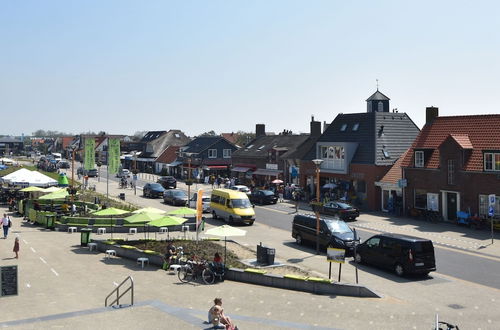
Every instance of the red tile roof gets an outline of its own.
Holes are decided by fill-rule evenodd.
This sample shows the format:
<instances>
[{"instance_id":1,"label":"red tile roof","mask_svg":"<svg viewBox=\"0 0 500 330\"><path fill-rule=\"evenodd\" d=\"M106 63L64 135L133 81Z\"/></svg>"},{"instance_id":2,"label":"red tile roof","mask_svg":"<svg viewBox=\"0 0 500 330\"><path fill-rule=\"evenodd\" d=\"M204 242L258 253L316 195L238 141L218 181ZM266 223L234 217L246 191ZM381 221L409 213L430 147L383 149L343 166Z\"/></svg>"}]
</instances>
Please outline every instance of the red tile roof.
<instances>
[{"instance_id":1,"label":"red tile roof","mask_svg":"<svg viewBox=\"0 0 500 330\"><path fill-rule=\"evenodd\" d=\"M429 125L425 125L415 140L411 148L411 152L407 154L402 163L402 167L410 167L414 165L414 149L433 149L432 154L425 164L426 168L439 168L439 145L451 135L454 140L463 148L472 149L472 153L463 168L468 171L483 171L483 150L500 150L500 115L472 115L470 116L460 116L438 117Z\"/></svg>"},{"instance_id":2,"label":"red tile roof","mask_svg":"<svg viewBox=\"0 0 500 330\"><path fill-rule=\"evenodd\" d=\"M236 144L237 138L238 138L238 134L236 133L221 133L221 136L233 144Z\"/></svg>"},{"instance_id":3,"label":"red tile roof","mask_svg":"<svg viewBox=\"0 0 500 330\"><path fill-rule=\"evenodd\" d=\"M178 151L180 147L178 146L169 146L156 158L155 162L168 164L174 162L177 157L177 151Z\"/></svg>"},{"instance_id":4,"label":"red tile roof","mask_svg":"<svg viewBox=\"0 0 500 330\"><path fill-rule=\"evenodd\" d=\"M401 155L399 159L395 162L391 168L380 181L381 182L391 184L397 184L398 180L402 179L402 172L401 165L404 159L408 153L410 149L409 149Z\"/></svg>"}]
</instances>

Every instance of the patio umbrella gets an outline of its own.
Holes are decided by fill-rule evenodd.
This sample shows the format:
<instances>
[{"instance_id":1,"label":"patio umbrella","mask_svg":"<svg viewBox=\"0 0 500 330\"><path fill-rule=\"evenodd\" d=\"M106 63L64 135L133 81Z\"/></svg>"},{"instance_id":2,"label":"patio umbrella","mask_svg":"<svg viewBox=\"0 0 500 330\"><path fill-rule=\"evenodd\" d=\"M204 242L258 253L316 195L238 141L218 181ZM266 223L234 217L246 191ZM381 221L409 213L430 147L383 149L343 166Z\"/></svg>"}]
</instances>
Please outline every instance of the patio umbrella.
<instances>
[{"instance_id":1,"label":"patio umbrella","mask_svg":"<svg viewBox=\"0 0 500 330\"><path fill-rule=\"evenodd\" d=\"M48 200L65 199L69 194L66 189L59 189L58 191L52 192L43 196L42 196L38 199L43 200Z\"/></svg>"},{"instance_id":2,"label":"patio umbrella","mask_svg":"<svg viewBox=\"0 0 500 330\"><path fill-rule=\"evenodd\" d=\"M282 184L283 182L283 181L279 179L276 179L271 182L274 184Z\"/></svg>"},{"instance_id":3,"label":"patio umbrella","mask_svg":"<svg viewBox=\"0 0 500 330\"><path fill-rule=\"evenodd\" d=\"M160 214L167 213L165 212L167 211L152 207L145 207L147 208L142 208L132 212L133 213L156 213Z\"/></svg>"},{"instance_id":4,"label":"patio umbrella","mask_svg":"<svg viewBox=\"0 0 500 330\"><path fill-rule=\"evenodd\" d=\"M224 258L224 262L226 262L227 248L227 237L230 236L244 236L246 235L246 231L227 225L223 225L218 227L212 228L206 231L206 234L217 236L224 237L225 243Z\"/></svg>"},{"instance_id":5,"label":"patio umbrella","mask_svg":"<svg viewBox=\"0 0 500 330\"><path fill-rule=\"evenodd\" d=\"M41 191L45 192L50 193L62 190L63 188L52 186L53 187L46 188Z\"/></svg>"},{"instance_id":6,"label":"patio umbrella","mask_svg":"<svg viewBox=\"0 0 500 330\"><path fill-rule=\"evenodd\" d=\"M31 187L24 188L19 191L23 192L37 192L44 191L44 189L34 186L29 186Z\"/></svg>"},{"instance_id":7,"label":"patio umbrella","mask_svg":"<svg viewBox=\"0 0 500 330\"><path fill-rule=\"evenodd\" d=\"M193 215L197 213L198 212L194 209L193 209L186 207L182 207L177 209L176 210L167 212L167 214L172 215Z\"/></svg>"},{"instance_id":8,"label":"patio umbrella","mask_svg":"<svg viewBox=\"0 0 500 330\"><path fill-rule=\"evenodd\" d=\"M130 213L130 211L128 211L116 208L111 207L111 208L102 209L97 211L92 212L92 214L100 216L110 216L111 222L110 221L111 229L111 240L113 237L113 222L112 220L114 215L120 215Z\"/></svg>"},{"instance_id":9,"label":"patio umbrella","mask_svg":"<svg viewBox=\"0 0 500 330\"><path fill-rule=\"evenodd\" d=\"M151 226L160 227L166 227L180 225L187 221L187 219L179 217L173 216L164 216L160 218L149 222L147 224Z\"/></svg>"},{"instance_id":10,"label":"patio umbrella","mask_svg":"<svg viewBox=\"0 0 500 330\"><path fill-rule=\"evenodd\" d=\"M324 189L333 189L337 187L337 185L333 183L328 183L324 185L321 187Z\"/></svg>"},{"instance_id":11,"label":"patio umbrella","mask_svg":"<svg viewBox=\"0 0 500 330\"><path fill-rule=\"evenodd\" d=\"M139 213L136 213L132 215L125 218L123 220L129 223L145 224L149 222L163 217L163 215L159 213L147 212L143 212Z\"/></svg>"}]
</instances>

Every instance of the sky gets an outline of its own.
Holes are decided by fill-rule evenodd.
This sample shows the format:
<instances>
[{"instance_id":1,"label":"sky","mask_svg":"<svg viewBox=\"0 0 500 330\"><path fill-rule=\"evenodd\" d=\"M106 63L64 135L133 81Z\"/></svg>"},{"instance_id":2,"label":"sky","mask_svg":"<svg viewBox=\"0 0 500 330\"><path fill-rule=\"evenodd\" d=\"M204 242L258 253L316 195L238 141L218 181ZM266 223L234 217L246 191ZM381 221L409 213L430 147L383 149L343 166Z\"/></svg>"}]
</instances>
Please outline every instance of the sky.
<instances>
[{"instance_id":1,"label":"sky","mask_svg":"<svg viewBox=\"0 0 500 330\"><path fill-rule=\"evenodd\" d=\"M390 107L406 113L420 128L425 123L425 107L436 106L442 116L500 113L497 100L500 84L500 1L335 1L256 0L252 1L209 1L47 0L4 1L0 2L0 135L28 135L39 129L60 131L74 134L91 131L113 134L133 134L138 131L180 129L192 136L212 130L218 133L243 131L253 132L257 123L265 124L268 132L291 130L295 133L308 133L311 116L322 122L331 123L338 113L366 112L366 99L378 89L391 99Z\"/></svg>"}]
</instances>

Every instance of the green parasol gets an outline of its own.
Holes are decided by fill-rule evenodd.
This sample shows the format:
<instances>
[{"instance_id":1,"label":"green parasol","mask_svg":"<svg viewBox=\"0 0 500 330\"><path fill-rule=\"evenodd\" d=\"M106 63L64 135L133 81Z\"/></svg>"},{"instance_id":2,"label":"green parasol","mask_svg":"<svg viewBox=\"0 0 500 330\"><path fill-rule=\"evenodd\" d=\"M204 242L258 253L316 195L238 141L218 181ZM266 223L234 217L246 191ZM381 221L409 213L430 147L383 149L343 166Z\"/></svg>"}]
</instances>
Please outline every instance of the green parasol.
<instances>
[{"instance_id":1,"label":"green parasol","mask_svg":"<svg viewBox=\"0 0 500 330\"><path fill-rule=\"evenodd\" d=\"M59 190L48 194L40 197L39 199L42 200L49 200L64 199L69 195L66 189L59 189Z\"/></svg>"},{"instance_id":2,"label":"green parasol","mask_svg":"<svg viewBox=\"0 0 500 330\"><path fill-rule=\"evenodd\" d=\"M132 215L125 218L123 219L129 223L131 223L144 224L149 222L163 217L164 215L158 213L148 212L143 212L139 213L136 213Z\"/></svg>"},{"instance_id":3,"label":"green parasol","mask_svg":"<svg viewBox=\"0 0 500 330\"><path fill-rule=\"evenodd\" d=\"M63 188L52 186L53 187L46 188L42 190L43 192L50 193L59 191L63 189Z\"/></svg>"},{"instance_id":4,"label":"green parasol","mask_svg":"<svg viewBox=\"0 0 500 330\"><path fill-rule=\"evenodd\" d=\"M19 191L23 192L37 192L44 191L44 189L34 186L29 186L31 187L24 188Z\"/></svg>"},{"instance_id":5,"label":"green parasol","mask_svg":"<svg viewBox=\"0 0 500 330\"><path fill-rule=\"evenodd\" d=\"M158 227L166 227L180 225L181 225L188 220L187 219L179 217L171 216L164 216L160 218L152 221L148 223L148 225Z\"/></svg>"},{"instance_id":6,"label":"green parasol","mask_svg":"<svg viewBox=\"0 0 500 330\"><path fill-rule=\"evenodd\" d=\"M145 207L147 208L142 208L132 212L133 213L156 213L160 214L167 213L165 212L167 211L152 207Z\"/></svg>"},{"instance_id":7,"label":"green parasol","mask_svg":"<svg viewBox=\"0 0 500 330\"><path fill-rule=\"evenodd\" d=\"M110 216L111 222L110 221L111 229L111 240L113 237L113 216L118 215L120 215L130 213L130 211L120 209L111 207L111 208L102 209L97 211L92 212L93 215L104 216Z\"/></svg>"}]
</instances>

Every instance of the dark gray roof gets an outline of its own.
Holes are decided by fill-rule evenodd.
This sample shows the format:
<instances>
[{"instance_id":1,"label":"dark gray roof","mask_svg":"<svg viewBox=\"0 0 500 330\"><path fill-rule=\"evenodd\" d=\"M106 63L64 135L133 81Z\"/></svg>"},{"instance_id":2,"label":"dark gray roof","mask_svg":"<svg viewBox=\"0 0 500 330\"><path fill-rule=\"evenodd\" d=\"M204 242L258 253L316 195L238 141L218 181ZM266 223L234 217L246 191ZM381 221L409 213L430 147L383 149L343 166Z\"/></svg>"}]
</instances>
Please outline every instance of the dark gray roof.
<instances>
[{"instance_id":1,"label":"dark gray roof","mask_svg":"<svg viewBox=\"0 0 500 330\"><path fill-rule=\"evenodd\" d=\"M157 139L167 131L150 131L146 133L141 140L141 142L149 142Z\"/></svg>"},{"instance_id":2,"label":"dark gray roof","mask_svg":"<svg viewBox=\"0 0 500 330\"><path fill-rule=\"evenodd\" d=\"M297 148L299 146L309 138L309 135L269 135L256 138L248 143L245 147L241 148L233 153L233 157L243 157L258 158L267 157L268 155L267 151L274 148L283 148L282 150L286 151L285 156L286 153L295 151Z\"/></svg>"},{"instance_id":3,"label":"dark gray roof","mask_svg":"<svg viewBox=\"0 0 500 330\"><path fill-rule=\"evenodd\" d=\"M204 151L211 146L221 141L225 141L226 142L235 148L237 148L235 146L221 136L201 136L196 138L186 145L187 149L184 149L184 152L195 153L200 153Z\"/></svg>"},{"instance_id":4,"label":"dark gray roof","mask_svg":"<svg viewBox=\"0 0 500 330\"><path fill-rule=\"evenodd\" d=\"M12 137L0 137L0 143L19 143L24 142L20 139L17 139Z\"/></svg>"},{"instance_id":5,"label":"dark gray roof","mask_svg":"<svg viewBox=\"0 0 500 330\"><path fill-rule=\"evenodd\" d=\"M386 100L390 100L389 98L379 91L377 90L376 92L369 97L366 101L373 101L371 100L377 101Z\"/></svg>"},{"instance_id":6,"label":"dark gray roof","mask_svg":"<svg viewBox=\"0 0 500 330\"><path fill-rule=\"evenodd\" d=\"M392 165L399 157L399 156L409 148L419 132L418 128L408 116L404 113L395 113L374 112L370 113L339 114L330 125L318 139L317 142L354 142L359 144L351 163L385 165ZM314 144L303 157L304 160L311 160L316 158L316 144ZM384 157L384 149L385 151L389 157Z\"/></svg>"}]
</instances>

